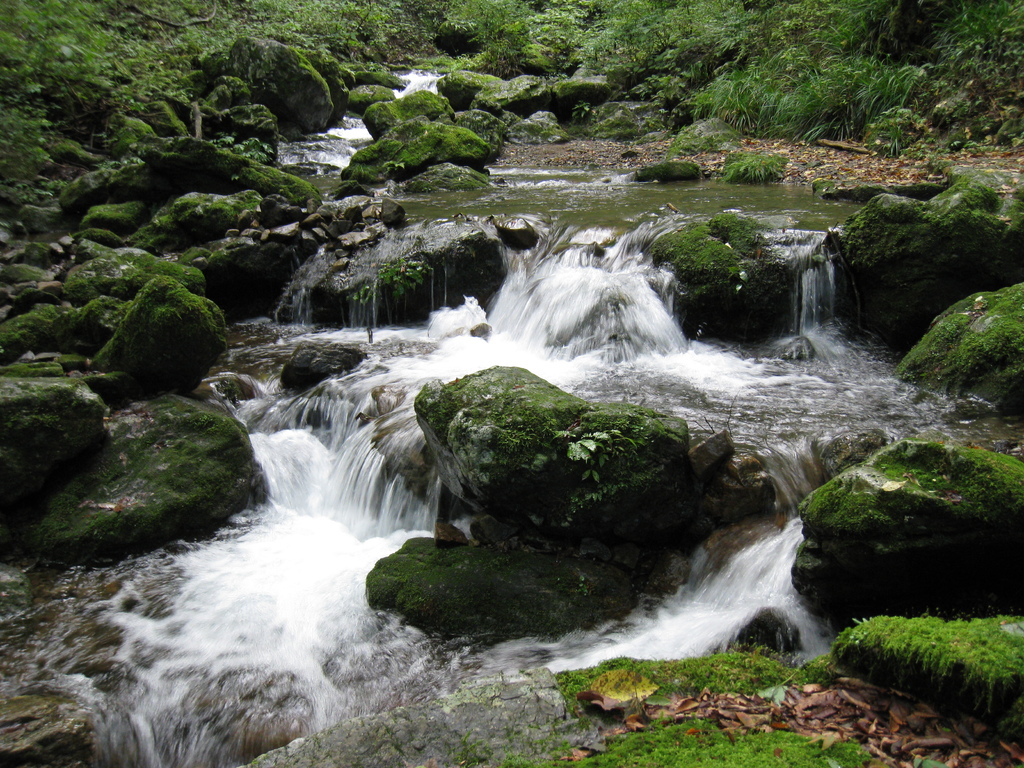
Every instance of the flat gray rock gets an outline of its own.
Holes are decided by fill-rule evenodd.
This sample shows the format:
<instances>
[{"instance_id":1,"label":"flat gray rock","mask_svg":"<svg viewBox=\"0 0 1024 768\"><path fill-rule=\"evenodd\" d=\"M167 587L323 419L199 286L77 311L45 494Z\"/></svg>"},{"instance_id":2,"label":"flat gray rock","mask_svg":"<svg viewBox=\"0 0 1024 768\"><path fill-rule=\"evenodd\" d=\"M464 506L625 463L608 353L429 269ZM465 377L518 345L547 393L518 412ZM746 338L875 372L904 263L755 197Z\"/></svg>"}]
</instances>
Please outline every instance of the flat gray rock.
<instances>
[{"instance_id":1,"label":"flat gray rock","mask_svg":"<svg viewBox=\"0 0 1024 768\"><path fill-rule=\"evenodd\" d=\"M570 717L551 671L542 668L513 673L502 673L465 682L455 693L431 702L397 708L385 713L346 720L330 728L263 755L250 764L250 768L407 768L434 759L440 768L468 763L499 764L507 757L517 755L533 760L552 759L569 753L573 747L600 749L597 730L591 722Z\"/></svg>"}]
</instances>

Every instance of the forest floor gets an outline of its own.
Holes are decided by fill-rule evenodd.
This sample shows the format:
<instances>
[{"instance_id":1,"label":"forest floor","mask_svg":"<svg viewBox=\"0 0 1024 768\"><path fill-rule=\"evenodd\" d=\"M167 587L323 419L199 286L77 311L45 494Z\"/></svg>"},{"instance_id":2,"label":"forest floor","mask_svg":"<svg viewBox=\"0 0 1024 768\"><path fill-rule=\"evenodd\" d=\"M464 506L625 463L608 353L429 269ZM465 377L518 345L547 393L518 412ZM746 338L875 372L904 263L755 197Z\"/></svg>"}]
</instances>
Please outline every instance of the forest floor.
<instances>
[{"instance_id":1,"label":"forest floor","mask_svg":"<svg viewBox=\"0 0 1024 768\"><path fill-rule=\"evenodd\" d=\"M943 180L943 169L952 166L968 166L1012 172L1024 180L1024 148L982 148L918 157L891 158L802 143L775 140L743 139L744 151L779 154L788 158L783 183L806 184L821 178L847 183L907 184ZM540 145L507 145L494 165L498 167L530 166L585 168L633 169L662 161L671 141L666 140L640 144L603 140L573 140L562 144ZM719 176L727 152L710 152L679 158L696 161L708 177Z\"/></svg>"}]
</instances>

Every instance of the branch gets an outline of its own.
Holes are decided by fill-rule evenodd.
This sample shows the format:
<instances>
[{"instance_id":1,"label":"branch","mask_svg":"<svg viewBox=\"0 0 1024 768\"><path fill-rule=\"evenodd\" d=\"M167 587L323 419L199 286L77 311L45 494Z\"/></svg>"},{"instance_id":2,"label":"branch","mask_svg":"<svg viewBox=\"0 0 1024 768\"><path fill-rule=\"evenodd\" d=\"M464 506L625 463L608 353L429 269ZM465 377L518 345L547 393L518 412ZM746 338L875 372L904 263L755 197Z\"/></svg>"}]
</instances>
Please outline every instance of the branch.
<instances>
[{"instance_id":1,"label":"branch","mask_svg":"<svg viewBox=\"0 0 1024 768\"><path fill-rule=\"evenodd\" d=\"M184 22L176 22L161 18L144 11L134 4L129 3L126 7L131 10L147 18L168 26L179 28L183 28L198 24L206 23L212 20L216 15L218 9L217 0L213 0L213 8L210 14L206 17L194 19Z\"/></svg>"}]
</instances>

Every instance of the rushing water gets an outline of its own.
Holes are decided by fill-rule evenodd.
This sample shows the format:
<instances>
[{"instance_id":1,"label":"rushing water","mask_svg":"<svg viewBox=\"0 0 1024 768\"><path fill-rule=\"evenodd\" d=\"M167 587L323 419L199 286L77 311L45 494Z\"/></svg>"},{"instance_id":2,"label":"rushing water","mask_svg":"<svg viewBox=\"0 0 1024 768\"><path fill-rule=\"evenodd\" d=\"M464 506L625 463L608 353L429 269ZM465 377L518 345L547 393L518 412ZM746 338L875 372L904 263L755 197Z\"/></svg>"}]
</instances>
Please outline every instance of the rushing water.
<instances>
[{"instance_id":1,"label":"rushing water","mask_svg":"<svg viewBox=\"0 0 1024 768\"><path fill-rule=\"evenodd\" d=\"M801 533L794 506L823 479L815 446L839 430L881 427L897 437L930 428L960 429L952 402L921 395L896 381L885 352L846 333L833 320L837 271L821 248L822 232L780 232L777 245L792 254L794 294L789 337L806 338L812 355L784 354L792 345L741 346L685 339L673 315L671 278L649 264L644 251L660 229L679 223L661 210L670 197L685 216L736 207L808 227L841 210L787 190L739 192L714 185L631 186L622 181L510 172L516 183L500 191L446 199L485 215L498 210L543 211L541 244L529 252L508 255L509 278L489 308L473 300L437 311L425 327L376 329L370 359L356 370L299 394L282 391L275 375L297 342L311 338L365 342L365 331L254 323L237 327L218 375L243 375L257 394L235 414L248 426L267 484L267 497L209 540L175 545L107 568L73 569L50 584L51 600L0 628L0 695L43 689L71 693L97 710L103 766L231 766L339 719L445 693L464 675L543 663L562 670L620 655L654 658L704 654L724 647L755 614L768 608L785 617L799 633L803 657L826 649L830 631L795 594L788 575ZM625 621L551 641L524 639L489 648L438 642L365 604L364 578L376 560L432 527L439 492L411 406L417 390L429 379L449 380L493 365L518 365L588 399L633 402L685 417L698 437L728 426L740 446L761 456L778 485L777 515L722 531L694 554L692 578L674 595L641 608ZM443 196L408 206L422 221L446 203ZM470 337L464 330L486 320L494 327L490 339Z\"/></svg>"}]
</instances>

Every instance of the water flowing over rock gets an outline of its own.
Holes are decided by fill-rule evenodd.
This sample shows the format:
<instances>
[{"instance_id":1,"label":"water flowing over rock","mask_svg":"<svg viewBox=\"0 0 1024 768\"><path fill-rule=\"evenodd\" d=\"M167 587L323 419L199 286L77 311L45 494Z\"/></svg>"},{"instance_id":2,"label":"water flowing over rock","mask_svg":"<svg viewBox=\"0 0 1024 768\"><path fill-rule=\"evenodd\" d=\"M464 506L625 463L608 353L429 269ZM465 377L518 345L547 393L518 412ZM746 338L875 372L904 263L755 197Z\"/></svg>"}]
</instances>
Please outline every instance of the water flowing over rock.
<instances>
[{"instance_id":1,"label":"water flowing over rock","mask_svg":"<svg viewBox=\"0 0 1024 768\"><path fill-rule=\"evenodd\" d=\"M687 456L689 434L684 421L632 405L592 404L560 390L521 368L494 368L444 384L437 382L426 385L416 399L416 412L447 488L472 508L518 526L535 527L548 536L574 538L590 537L615 543L627 541L665 545L686 540L686 532L697 516L694 481Z\"/></svg>"},{"instance_id":2,"label":"water flowing over rock","mask_svg":"<svg viewBox=\"0 0 1024 768\"><path fill-rule=\"evenodd\" d=\"M49 768L88 768L96 763L96 743L91 714L73 700L57 696L27 695L0 700L0 764L14 766L45 766Z\"/></svg>"},{"instance_id":3,"label":"water flowing over rock","mask_svg":"<svg viewBox=\"0 0 1024 768\"><path fill-rule=\"evenodd\" d=\"M545 668L479 678L464 684L454 693L436 701L396 708L388 713L350 720L262 756L251 764L251 768L313 768L329 764L368 768L399 768L432 763L448 765L469 760L497 765L511 755L531 760L554 759L575 747L592 748L598 745L597 729L588 721L570 717L552 674Z\"/></svg>"},{"instance_id":4,"label":"water flowing over rock","mask_svg":"<svg viewBox=\"0 0 1024 768\"><path fill-rule=\"evenodd\" d=\"M1016 575L1016 554L1024 542L1024 464L1016 459L984 450L917 440L902 440L872 454L866 462L846 470L812 493L799 507L806 538L792 571L797 588L828 609L855 616L880 614L926 606L953 610L982 601L1019 598Z\"/></svg>"},{"instance_id":5,"label":"water flowing over rock","mask_svg":"<svg viewBox=\"0 0 1024 768\"><path fill-rule=\"evenodd\" d=\"M329 376L347 373L366 359L366 354L358 346L345 344L318 344L311 342L304 342L299 344L282 370L281 381L284 386L304 388L320 382Z\"/></svg>"}]
</instances>

